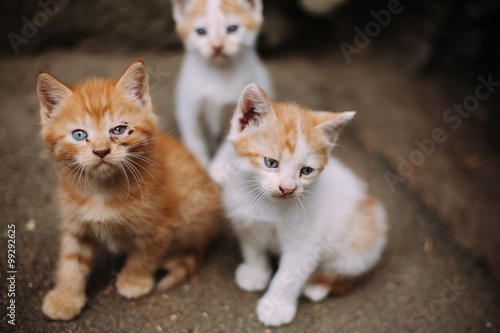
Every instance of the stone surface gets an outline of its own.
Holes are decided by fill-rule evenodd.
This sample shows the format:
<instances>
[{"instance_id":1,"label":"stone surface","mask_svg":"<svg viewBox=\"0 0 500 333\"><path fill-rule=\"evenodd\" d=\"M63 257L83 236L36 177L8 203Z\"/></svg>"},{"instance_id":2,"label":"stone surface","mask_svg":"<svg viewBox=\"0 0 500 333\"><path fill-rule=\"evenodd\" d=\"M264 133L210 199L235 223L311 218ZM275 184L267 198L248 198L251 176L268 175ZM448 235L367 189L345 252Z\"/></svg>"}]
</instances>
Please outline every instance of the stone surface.
<instances>
[{"instance_id":1,"label":"stone surface","mask_svg":"<svg viewBox=\"0 0 500 333\"><path fill-rule=\"evenodd\" d=\"M102 249L88 288L89 303L75 320L68 322L55 322L45 319L40 310L42 298L52 287L58 252L59 218L54 200L57 171L43 151L39 131L38 103L35 90L35 80L38 69L48 71L65 82L75 82L91 76L119 76L131 62L140 57L144 58L149 69L153 102L166 130L177 136L172 97L182 53L162 52L139 52L116 55L84 53L80 48L70 52L51 52L33 56L3 57L0 61L0 182L0 253L6 254L6 225L16 225L17 274L16 279L17 332L326 332L496 332L500 326L500 288L484 268L454 241L455 228L448 226L446 218L459 211L457 226L467 228L461 235L470 240L462 244L485 253L499 244L495 241L498 204L487 207L496 197L495 152L470 121L465 121L459 129L452 131L442 123L441 114L455 102L461 102L472 90L445 77L417 77L404 66L406 59L395 59L393 52L363 52L348 66L339 50L306 55L287 54L265 60L276 83L278 98L322 110L358 110L357 116L341 137L335 154L370 184L372 192L381 199L388 211L390 228L388 247L380 264L361 286L348 296L330 297L317 305L301 298L296 319L287 327L266 329L256 320L255 307L260 294L242 293L234 284L234 272L240 260L236 241L231 232L225 230L217 241L207 262L196 276L186 283L168 292L155 291L150 295L132 301L119 298L113 284L124 259L110 256ZM437 126L445 128L449 137L411 176L391 190L384 175L388 171L397 173L399 155L407 158L415 148L414 140L427 138ZM477 219L464 214L475 207L489 208ZM2 309L0 330L7 331L11 329ZM0 292L0 308L6 309L7 293ZM0 257L1 277L5 273L6 255ZM487 179L491 192L482 192Z\"/></svg>"}]
</instances>

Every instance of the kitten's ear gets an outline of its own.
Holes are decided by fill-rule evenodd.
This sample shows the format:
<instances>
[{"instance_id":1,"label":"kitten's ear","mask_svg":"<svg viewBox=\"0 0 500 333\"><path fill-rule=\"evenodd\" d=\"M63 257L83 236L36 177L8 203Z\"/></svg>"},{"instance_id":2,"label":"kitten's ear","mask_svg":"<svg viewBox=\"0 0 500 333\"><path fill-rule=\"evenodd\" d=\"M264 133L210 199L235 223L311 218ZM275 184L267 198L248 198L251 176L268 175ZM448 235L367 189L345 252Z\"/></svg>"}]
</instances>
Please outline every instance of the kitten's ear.
<instances>
[{"instance_id":1,"label":"kitten's ear","mask_svg":"<svg viewBox=\"0 0 500 333\"><path fill-rule=\"evenodd\" d=\"M173 16L176 23L178 25L182 22L185 17L189 5L192 0L171 0L173 11Z\"/></svg>"},{"instance_id":2,"label":"kitten's ear","mask_svg":"<svg viewBox=\"0 0 500 333\"><path fill-rule=\"evenodd\" d=\"M117 83L117 87L120 87L134 103L142 108L151 108L151 100L149 92L149 88L148 75L146 67L142 59L139 60L130 65L129 67Z\"/></svg>"},{"instance_id":3,"label":"kitten's ear","mask_svg":"<svg viewBox=\"0 0 500 333\"><path fill-rule=\"evenodd\" d=\"M315 112L316 121L319 124L315 127L322 131L327 138L331 146L335 145L339 134L341 130L354 116L356 112L352 111L345 112L338 113L326 112Z\"/></svg>"},{"instance_id":4,"label":"kitten's ear","mask_svg":"<svg viewBox=\"0 0 500 333\"><path fill-rule=\"evenodd\" d=\"M238 134L248 128L256 128L260 126L268 115L274 114L274 110L268 97L264 91L257 85L254 83L247 86L240 95L237 107L232 121L231 134Z\"/></svg>"},{"instance_id":5,"label":"kitten's ear","mask_svg":"<svg viewBox=\"0 0 500 333\"><path fill-rule=\"evenodd\" d=\"M263 7L262 0L239 0L240 3L251 11L259 21L263 21Z\"/></svg>"},{"instance_id":6,"label":"kitten's ear","mask_svg":"<svg viewBox=\"0 0 500 333\"><path fill-rule=\"evenodd\" d=\"M40 71L38 75L37 82L37 92L41 107L40 111L42 123L46 122L53 118L57 112L60 105L66 97L72 94L71 90L52 76L50 74Z\"/></svg>"}]
</instances>

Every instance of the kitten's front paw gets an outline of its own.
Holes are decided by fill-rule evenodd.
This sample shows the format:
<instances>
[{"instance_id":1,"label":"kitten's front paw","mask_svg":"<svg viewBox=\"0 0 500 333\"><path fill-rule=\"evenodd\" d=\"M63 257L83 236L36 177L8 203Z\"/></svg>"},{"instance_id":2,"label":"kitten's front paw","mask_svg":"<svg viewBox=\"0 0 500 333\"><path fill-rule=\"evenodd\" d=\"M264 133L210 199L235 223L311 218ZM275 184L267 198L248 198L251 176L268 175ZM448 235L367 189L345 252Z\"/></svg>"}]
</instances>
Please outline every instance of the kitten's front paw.
<instances>
[{"instance_id":1,"label":"kitten's front paw","mask_svg":"<svg viewBox=\"0 0 500 333\"><path fill-rule=\"evenodd\" d=\"M306 285L303 291L303 295L310 299L310 300L314 302L318 302L322 300L327 297L329 293L329 289L327 286L321 285Z\"/></svg>"},{"instance_id":2,"label":"kitten's front paw","mask_svg":"<svg viewBox=\"0 0 500 333\"><path fill-rule=\"evenodd\" d=\"M273 298L265 296L259 300L257 307L257 314L260 320L264 325L269 326L278 326L286 324L291 322L295 316L297 306L295 301L287 301L273 302Z\"/></svg>"},{"instance_id":3,"label":"kitten's front paw","mask_svg":"<svg viewBox=\"0 0 500 333\"><path fill-rule=\"evenodd\" d=\"M72 319L81 312L81 310L85 304L86 298L84 294L80 295L74 295L70 294L66 291L62 291L57 289L53 289L48 293L43 302L42 311L45 315L51 319L56 320L63 320L67 321Z\"/></svg>"},{"instance_id":4,"label":"kitten's front paw","mask_svg":"<svg viewBox=\"0 0 500 333\"><path fill-rule=\"evenodd\" d=\"M266 288L271 276L271 269L266 270L245 263L241 263L238 267L236 271L236 282L239 288L245 291L250 292L255 292L264 290Z\"/></svg>"},{"instance_id":5,"label":"kitten's front paw","mask_svg":"<svg viewBox=\"0 0 500 333\"><path fill-rule=\"evenodd\" d=\"M151 276L133 276L120 274L117 279L116 286L118 293L122 296L126 298L136 298L148 294L153 289L154 285L154 278Z\"/></svg>"}]
</instances>

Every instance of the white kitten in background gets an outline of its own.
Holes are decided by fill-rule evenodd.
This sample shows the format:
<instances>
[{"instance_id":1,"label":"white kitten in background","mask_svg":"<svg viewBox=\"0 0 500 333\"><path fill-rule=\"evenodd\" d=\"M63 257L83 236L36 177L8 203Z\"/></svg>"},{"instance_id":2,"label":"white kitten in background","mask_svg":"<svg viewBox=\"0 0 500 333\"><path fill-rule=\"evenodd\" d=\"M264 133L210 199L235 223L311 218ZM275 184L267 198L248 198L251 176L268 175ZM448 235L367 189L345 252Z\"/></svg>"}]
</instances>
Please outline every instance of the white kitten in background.
<instances>
[{"instance_id":1,"label":"white kitten in background","mask_svg":"<svg viewBox=\"0 0 500 333\"><path fill-rule=\"evenodd\" d=\"M298 296L302 293L313 301L322 300L330 292L345 293L354 288L357 278L369 270L378 262L386 242L385 236L387 227L384 209L376 199L367 193L367 186L355 174L329 155L343 126L354 116L354 112L333 113L308 110L293 104L272 103L258 85L250 85L243 91L233 118L228 140L218 152L210 167L210 174L223 188L226 215L231 222L240 241L243 261L236 270L236 284L246 292L268 290L258 302L257 313L262 324L276 326L288 323L295 317ZM278 269L271 281L272 268L268 257L269 253L280 256Z\"/></svg>"},{"instance_id":2,"label":"white kitten in background","mask_svg":"<svg viewBox=\"0 0 500 333\"><path fill-rule=\"evenodd\" d=\"M178 33L184 41L186 52L177 87L176 98L176 107L177 119L183 141L205 167L211 156L226 133L224 132L236 105L239 95L243 88L252 82L256 82L268 91L272 91L271 78L255 51L255 43L262 21L262 0L172 0L174 17Z\"/></svg>"}]
</instances>

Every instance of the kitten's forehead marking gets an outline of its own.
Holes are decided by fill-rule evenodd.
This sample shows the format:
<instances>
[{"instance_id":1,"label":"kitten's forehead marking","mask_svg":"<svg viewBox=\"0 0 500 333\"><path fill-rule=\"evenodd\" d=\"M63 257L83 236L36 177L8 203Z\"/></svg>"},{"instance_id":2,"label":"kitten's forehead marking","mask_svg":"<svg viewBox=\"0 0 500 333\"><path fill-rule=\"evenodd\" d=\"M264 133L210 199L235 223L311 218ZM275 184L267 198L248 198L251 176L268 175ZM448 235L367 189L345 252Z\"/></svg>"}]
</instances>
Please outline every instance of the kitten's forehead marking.
<instances>
[{"instance_id":1,"label":"kitten's forehead marking","mask_svg":"<svg viewBox=\"0 0 500 333\"><path fill-rule=\"evenodd\" d=\"M208 22L208 32L209 36L214 44L221 44L223 36L224 19L224 14L221 8L221 4L220 0L209 0L206 4L206 9Z\"/></svg>"},{"instance_id":2,"label":"kitten's forehead marking","mask_svg":"<svg viewBox=\"0 0 500 333\"><path fill-rule=\"evenodd\" d=\"M84 102L87 109L90 110L92 109L91 102L88 95L84 95Z\"/></svg>"}]
</instances>

